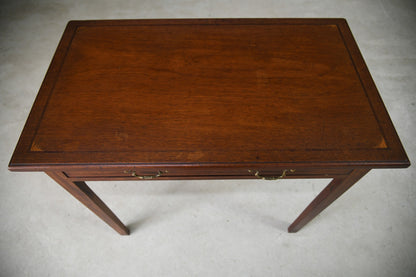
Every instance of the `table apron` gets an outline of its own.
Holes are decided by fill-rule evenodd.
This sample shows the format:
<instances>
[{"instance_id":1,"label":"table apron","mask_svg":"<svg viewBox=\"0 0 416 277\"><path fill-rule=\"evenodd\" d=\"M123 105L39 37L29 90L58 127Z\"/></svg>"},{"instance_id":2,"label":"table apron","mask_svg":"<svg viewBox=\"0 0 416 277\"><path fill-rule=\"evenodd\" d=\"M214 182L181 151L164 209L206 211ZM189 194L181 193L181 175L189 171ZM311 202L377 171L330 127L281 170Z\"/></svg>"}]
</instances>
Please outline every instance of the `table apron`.
<instances>
[{"instance_id":1,"label":"table apron","mask_svg":"<svg viewBox=\"0 0 416 277\"><path fill-rule=\"evenodd\" d=\"M62 172L69 180L76 181L95 181L128 180L181 180L212 179L258 179L262 177L280 177L285 179L302 178L334 178L348 175L354 169L350 168L261 168L173 168L132 168L120 167L120 168L93 170L89 169L63 170ZM258 171L258 176L254 175ZM140 178L144 176L146 178Z\"/></svg>"}]
</instances>

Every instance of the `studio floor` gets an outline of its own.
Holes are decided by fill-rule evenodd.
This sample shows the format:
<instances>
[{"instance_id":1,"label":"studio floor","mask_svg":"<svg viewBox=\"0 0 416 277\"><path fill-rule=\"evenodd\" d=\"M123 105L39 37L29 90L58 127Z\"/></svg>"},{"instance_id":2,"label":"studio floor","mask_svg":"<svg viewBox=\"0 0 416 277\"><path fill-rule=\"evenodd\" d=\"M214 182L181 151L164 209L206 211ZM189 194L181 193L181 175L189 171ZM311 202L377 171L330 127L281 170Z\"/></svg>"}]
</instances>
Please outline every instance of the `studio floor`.
<instances>
[{"instance_id":1,"label":"studio floor","mask_svg":"<svg viewBox=\"0 0 416 277\"><path fill-rule=\"evenodd\" d=\"M411 162L416 162L416 2L412 0L292 1L199 1L195 0L179 1L95 1L50 1L22 1L0 0L0 276L264 276L416 276L416 171L413 165L406 169L386 169L372 170L345 194L298 233L287 234L287 227L316 195L327 185L329 179L265 181L255 180L104 182L89 182L91 187L131 230L131 236L120 236L43 173L17 173L7 171L8 163L61 35L68 21L78 19L203 18L244 18L339 17L346 18L358 44Z\"/></svg>"}]
</instances>

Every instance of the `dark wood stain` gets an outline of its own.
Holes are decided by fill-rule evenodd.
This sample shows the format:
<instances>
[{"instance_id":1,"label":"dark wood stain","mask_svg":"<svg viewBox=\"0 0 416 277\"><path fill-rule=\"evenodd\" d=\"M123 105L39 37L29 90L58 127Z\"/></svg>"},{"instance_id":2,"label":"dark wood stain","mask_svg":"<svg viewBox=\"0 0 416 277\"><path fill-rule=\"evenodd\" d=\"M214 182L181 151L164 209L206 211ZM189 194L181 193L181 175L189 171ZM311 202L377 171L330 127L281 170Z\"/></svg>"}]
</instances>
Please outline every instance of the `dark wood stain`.
<instances>
[{"instance_id":1,"label":"dark wood stain","mask_svg":"<svg viewBox=\"0 0 416 277\"><path fill-rule=\"evenodd\" d=\"M158 179L203 179L256 178L252 172L256 170L267 176L280 176L285 170L296 169L284 178L335 178L325 190L290 227L289 231L297 231L372 168L408 167L410 163L345 19L184 19L180 20L114 20L69 22L46 75L9 165L9 169L15 171L44 171L121 234L127 234L127 229L83 181L90 180L137 180L129 172L134 171L136 175L151 176L164 172Z\"/></svg>"}]
</instances>

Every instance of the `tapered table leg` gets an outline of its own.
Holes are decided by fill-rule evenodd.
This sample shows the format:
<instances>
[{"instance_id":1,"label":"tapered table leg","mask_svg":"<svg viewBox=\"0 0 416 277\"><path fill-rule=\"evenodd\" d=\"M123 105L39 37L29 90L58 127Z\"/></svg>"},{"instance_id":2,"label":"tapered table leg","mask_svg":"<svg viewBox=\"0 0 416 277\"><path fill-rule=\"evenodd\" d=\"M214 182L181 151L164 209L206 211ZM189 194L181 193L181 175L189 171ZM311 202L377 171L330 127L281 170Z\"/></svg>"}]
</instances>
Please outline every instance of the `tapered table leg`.
<instances>
[{"instance_id":1,"label":"tapered table leg","mask_svg":"<svg viewBox=\"0 0 416 277\"><path fill-rule=\"evenodd\" d=\"M334 178L328 185L308 206L289 227L288 231L292 233L298 231L305 225L315 217L346 191L369 171L369 169L354 169L348 176L341 178Z\"/></svg>"},{"instance_id":2,"label":"tapered table leg","mask_svg":"<svg viewBox=\"0 0 416 277\"><path fill-rule=\"evenodd\" d=\"M104 221L121 235L129 235L129 230L106 205L87 185L85 182L80 181L74 182L69 180L60 172L45 172L53 179L82 203Z\"/></svg>"}]
</instances>

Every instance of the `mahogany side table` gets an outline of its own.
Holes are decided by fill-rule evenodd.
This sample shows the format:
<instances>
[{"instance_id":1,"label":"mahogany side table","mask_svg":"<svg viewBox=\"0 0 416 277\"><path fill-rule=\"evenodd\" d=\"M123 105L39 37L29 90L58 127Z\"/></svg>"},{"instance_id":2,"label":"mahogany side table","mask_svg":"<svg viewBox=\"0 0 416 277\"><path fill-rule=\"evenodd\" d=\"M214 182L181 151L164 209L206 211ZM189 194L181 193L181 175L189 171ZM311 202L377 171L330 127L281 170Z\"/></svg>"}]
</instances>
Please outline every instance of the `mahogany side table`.
<instances>
[{"instance_id":1,"label":"mahogany side table","mask_svg":"<svg viewBox=\"0 0 416 277\"><path fill-rule=\"evenodd\" d=\"M174 19L168 20L117 20L69 21L38 94L9 165L11 171L43 171L119 233L126 236L130 232L124 225L87 185L84 181L105 180L231 179L333 178L329 184L289 227L289 232L296 232L328 206L370 170L374 168L405 168L410 163L345 19Z\"/></svg>"}]
</instances>

